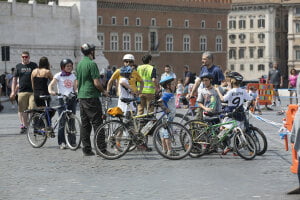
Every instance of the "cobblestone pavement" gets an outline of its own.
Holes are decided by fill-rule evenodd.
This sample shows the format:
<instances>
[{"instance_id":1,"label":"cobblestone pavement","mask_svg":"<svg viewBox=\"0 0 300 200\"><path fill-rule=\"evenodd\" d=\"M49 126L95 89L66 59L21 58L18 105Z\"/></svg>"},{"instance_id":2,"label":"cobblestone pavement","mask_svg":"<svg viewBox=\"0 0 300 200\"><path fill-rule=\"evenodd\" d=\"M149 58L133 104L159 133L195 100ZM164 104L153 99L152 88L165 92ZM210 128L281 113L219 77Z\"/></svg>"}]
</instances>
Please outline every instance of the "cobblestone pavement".
<instances>
[{"instance_id":1,"label":"cobblestone pavement","mask_svg":"<svg viewBox=\"0 0 300 200\"><path fill-rule=\"evenodd\" d=\"M291 153L284 150L283 142L278 135L278 128L256 120L252 122L264 131L268 139L269 147L264 156L260 156L251 161L246 161L230 154L222 157L216 154L204 156L197 159L187 158L177 161L173 161L162 158L154 151L149 153L137 151L130 152L120 159L111 161L96 156L90 157L84 157L81 151L58 150L57 138L48 140L42 148L32 148L29 144L25 135L19 135L19 126L16 114L7 105L5 109L0 115L0 200L27 200L31 199L38 200L62 200L76 199L80 200L105 199L189 199L193 200L204 199L212 200L225 199L261 199L265 200L300 199L300 196L288 196L284 194L297 186L297 175L290 173ZM281 123L282 116L277 116L274 111L264 111L262 117Z\"/></svg>"}]
</instances>

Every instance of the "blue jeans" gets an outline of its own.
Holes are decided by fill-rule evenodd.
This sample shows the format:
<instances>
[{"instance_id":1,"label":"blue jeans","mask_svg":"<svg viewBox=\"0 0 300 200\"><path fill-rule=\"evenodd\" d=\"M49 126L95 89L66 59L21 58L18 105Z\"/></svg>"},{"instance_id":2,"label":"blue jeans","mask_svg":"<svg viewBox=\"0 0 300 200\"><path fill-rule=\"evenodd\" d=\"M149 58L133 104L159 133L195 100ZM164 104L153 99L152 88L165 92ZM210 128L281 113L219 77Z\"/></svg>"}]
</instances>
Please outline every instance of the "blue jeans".
<instances>
[{"instance_id":1,"label":"blue jeans","mask_svg":"<svg viewBox=\"0 0 300 200\"><path fill-rule=\"evenodd\" d=\"M64 134L65 120L65 116L62 116L62 118L59 123L58 134L58 145L63 144L61 143L66 143L66 142ZM74 100L68 101L67 104L67 109L72 110L72 111L75 115L76 111L76 109L77 103L75 99ZM60 98L59 101L59 105L62 106L64 105L64 102L62 98ZM59 115L63 112L64 108L60 108L59 107L58 112Z\"/></svg>"}]
</instances>

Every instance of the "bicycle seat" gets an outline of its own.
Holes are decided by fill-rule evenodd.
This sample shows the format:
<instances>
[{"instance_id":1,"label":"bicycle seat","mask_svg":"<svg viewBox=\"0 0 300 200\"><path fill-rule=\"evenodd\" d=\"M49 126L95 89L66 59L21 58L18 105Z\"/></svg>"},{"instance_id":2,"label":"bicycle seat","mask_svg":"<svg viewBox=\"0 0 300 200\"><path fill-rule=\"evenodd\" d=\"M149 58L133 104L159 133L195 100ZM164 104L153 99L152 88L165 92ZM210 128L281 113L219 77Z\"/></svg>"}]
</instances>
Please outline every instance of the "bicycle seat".
<instances>
[{"instance_id":1,"label":"bicycle seat","mask_svg":"<svg viewBox=\"0 0 300 200\"><path fill-rule=\"evenodd\" d=\"M134 98L121 98L121 101L125 103L129 103L137 100Z\"/></svg>"}]
</instances>

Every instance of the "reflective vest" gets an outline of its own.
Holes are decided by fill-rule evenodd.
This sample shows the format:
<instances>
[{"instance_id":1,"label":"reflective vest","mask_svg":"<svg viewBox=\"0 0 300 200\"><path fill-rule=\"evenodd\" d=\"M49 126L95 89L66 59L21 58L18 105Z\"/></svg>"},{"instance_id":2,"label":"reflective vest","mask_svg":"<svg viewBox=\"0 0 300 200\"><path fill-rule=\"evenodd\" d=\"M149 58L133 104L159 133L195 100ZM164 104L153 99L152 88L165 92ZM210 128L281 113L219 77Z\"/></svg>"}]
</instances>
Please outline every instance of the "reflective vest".
<instances>
[{"instance_id":1,"label":"reflective vest","mask_svg":"<svg viewBox=\"0 0 300 200\"><path fill-rule=\"evenodd\" d=\"M145 94L155 94L155 85L152 80L151 76L152 74L153 66L152 66L148 64L146 64L138 66L137 70L140 75L142 78L144 82L144 87L142 93ZM139 83L137 83L138 85L139 87Z\"/></svg>"}]
</instances>

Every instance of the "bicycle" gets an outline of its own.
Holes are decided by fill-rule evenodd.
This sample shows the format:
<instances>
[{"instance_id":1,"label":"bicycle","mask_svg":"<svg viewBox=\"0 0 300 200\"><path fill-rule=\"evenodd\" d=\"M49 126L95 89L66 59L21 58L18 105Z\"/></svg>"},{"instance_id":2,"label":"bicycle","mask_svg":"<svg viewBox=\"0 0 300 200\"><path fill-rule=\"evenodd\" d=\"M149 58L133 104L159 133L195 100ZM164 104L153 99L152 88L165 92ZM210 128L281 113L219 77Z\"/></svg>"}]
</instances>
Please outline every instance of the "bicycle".
<instances>
[{"instance_id":1,"label":"bicycle","mask_svg":"<svg viewBox=\"0 0 300 200\"><path fill-rule=\"evenodd\" d=\"M192 119L195 119L197 115L196 112L196 110L200 107L195 105L196 106L189 105L185 113L184 114L178 113L176 113L174 118L173 121L176 122L181 123L179 124L184 124L191 120L190 117L190 115ZM191 98L197 98L193 96L189 98L193 99Z\"/></svg>"},{"instance_id":2,"label":"bicycle","mask_svg":"<svg viewBox=\"0 0 300 200\"><path fill-rule=\"evenodd\" d=\"M219 148L224 149L230 145L228 143L229 139L233 138L233 151L237 153L240 157L246 160L250 160L255 158L257 150L256 148L256 144L252 137L248 134L244 134L243 130L238 126L240 126L238 121L234 119L237 112L233 110L233 112L225 114L222 118L226 117L233 117L233 120L216 123L215 122L221 118L216 117L210 119L210 121L214 121L214 123L204 122L200 120L192 120L184 125L189 129L189 130L192 135L193 141L193 147L190 153L190 157L199 157L207 153L218 151ZM223 129L220 131L221 126ZM221 115L222 113L216 113Z\"/></svg>"},{"instance_id":3,"label":"bicycle","mask_svg":"<svg viewBox=\"0 0 300 200\"><path fill-rule=\"evenodd\" d=\"M32 109L24 111L24 112L32 114L29 121L29 126L26 131L27 138L32 147L39 148L43 146L46 142L49 137L54 139L55 135L54 131L59 124L61 119L65 116L65 121L64 132L67 146L72 150L75 150L79 148L81 143L80 132L81 123L79 119L76 115L72 113L72 111L67 109L67 101L71 99L77 97L72 93L68 96L57 94L57 96L63 96L64 105L60 106L50 107L46 101L52 97L49 95L43 95L39 97L44 100L46 105L44 108L40 108ZM57 110L63 108L62 113L58 117L54 124L52 122L52 118Z\"/></svg>"},{"instance_id":4,"label":"bicycle","mask_svg":"<svg viewBox=\"0 0 300 200\"><path fill-rule=\"evenodd\" d=\"M94 138L94 144L97 154L106 159L117 159L123 156L134 146L138 146L146 144L148 135L153 134L153 143L156 150L163 157L174 160L181 159L188 155L192 147L192 139L188 130L181 124L174 122L170 122L166 120L167 113L158 110L156 108L154 112L134 116L133 110L131 108L130 115L126 118L126 123L121 120L115 120L107 121L97 129ZM168 133L170 138L173 152L169 155L163 148L162 141L163 135ZM124 98L120 100L128 104L137 100L133 98ZM158 113L163 113L158 119L154 116ZM105 138L105 144L100 142L103 137ZM116 117L125 118L117 113ZM155 102L155 107L159 107L158 106Z\"/></svg>"}]
</instances>

